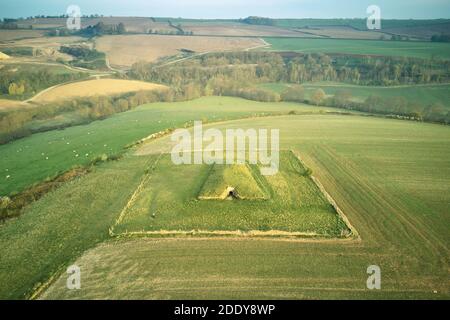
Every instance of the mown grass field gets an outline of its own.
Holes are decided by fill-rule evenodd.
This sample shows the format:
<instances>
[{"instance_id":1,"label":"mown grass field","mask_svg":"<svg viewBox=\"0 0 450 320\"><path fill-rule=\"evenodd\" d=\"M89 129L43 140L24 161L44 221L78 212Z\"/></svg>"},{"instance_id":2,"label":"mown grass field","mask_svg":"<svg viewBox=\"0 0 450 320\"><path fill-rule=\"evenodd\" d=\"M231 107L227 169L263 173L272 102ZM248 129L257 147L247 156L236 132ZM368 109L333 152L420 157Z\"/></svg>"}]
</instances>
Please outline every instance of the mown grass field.
<instances>
[{"instance_id":1,"label":"mown grass field","mask_svg":"<svg viewBox=\"0 0 450 320\"><path fill-rule=\"evenodd\" d=\"M264 38L264 40L273 46L265 48L263 50L282 51L290 51L310 53L311 52L356 54L367 55L375 55L408 57L423 58L430 59L428 58L450 59L450 44L445 43L394 41L360 40L319 39L302 39Z\"/></svg>"},{"instance_id":2,"label":"mown grass field","mask_svg":"<svg viewBox=\"0 0 450 320\"><path fill-rule=\"evenodd\" d=\"M72 83L64 85L58 86L41 94L33 99L34 102L41 103L45 103L57 101L68 100L87 97L97 96L116 95L131 92L155 90L164 90L168 88L162 85L146 82L130 80L112 79L97 79L95 80L90 80Z\"/></svg>"},{"instance_id":3,"label":"mown grass field","mask_svg":"<svg viewBox=\"0 0 450 320\"><path fill-rule=\"evenodd\" d=\"M418 103L427 106L436 103L440 103L445 107L450 108L450 84L432 85L398 86L389 87L365 86L361 86L342 83L326 82L320 82L316 83L304 83L302 85L305 90L305 98L309 98L318 89L322 89L328 95L334 95L340 91L345 91L350 92L354 101L362 102L371 95L378 96L384 98L403 97L409 101ZM277 83L267 83L265 84L261 84L259 87L281 93L289 87L289 84Z\"/></svg>"},{"instance_id":4,"label":"mown grass field","mask_svg":"<svg viewBox=\"0 0 450 320\"><path fill-rule=\"evenodd\" d=\"M196 120L213 121L235 119L243 117L272 114L287 113L292 110L303 112L339 111L338 109L313 107L294 103L261 103L237 98L217 97L207 97L196 100L180 103L158 103L145 105L128 112L117 114L103 121L96 121L86 125L71 127L67 129L36 134L5 145L0 145L0 195L7 195L14 192L19 192L32 185L69 169L74 166L87 164L97 157L103 154L111 155L122 152L125 146L154 133L170 128L174 128L182 126L188 122Z\"/></svg>"},{"instance_id":5,"label":"mown grass field","mask_svg":"<svg viewBox=\"0 0 450 320\"><path fill-rule=\"evenodd\" d=\"M450 238L448 232L450 218L448 209L450 177L450 129L446 126L358 116L304 115L239 120L222 124L218 128L238 127L243 128L267 127L280 128L281 148L289 147L301 154L304 160L344 212L362 237L360 241L337 242L236 239L151 239L113 240L87 252L77 260L75 254L68 258L67 246L76 246L79 252L92 247L100 238L107 239L107 228L126 203L145 167L147 157L131 156L120 161L103 165L93 173L67 185L34 204L21 218L9 222L0 229L0 237L11 244L0 249L2 270L11 270L13 277L3 274L1 296L10 295L9 289L39 279L45 279L51 269L45 261L59 262L66 265L75 261L82 269L82 290L66 291L66 274L62 275L42 297L47 299L76 298L144 298L148 299L205 298L409 298L449 298L448 270ZM367 266L378 264L382 271L382 288L379 292L366 290ZM60 248L49 250L54 241L44 241L54 228L51 237L72 236L74 243L59 239ZM84 235L95 230L101 234L96 242ZM115 174L125 174L127 181L121 181ZM106 170L110 170L109 180L102 180ZM69 226L73 219L78 221L75 228ZM39 227L31 223L39 218ZM71 196L69 204L62 199ZM13 233L13 238L4 237Z\"/></svg>"},{"instance_id":6,"label":"mown grass field","mask_svg":"<svg viewBox=\"0 0 450 320\"><path fill-rule=\"evenodd\" d=\"M204 233L213 232L217 235L230 232L248 232L257 231L268 232L267 236L279 236L278 231L296 234L304 236L343 237L350 234L349 230L309 176L305 176L305 169L291 151L281 151L280 172L273 176L261 176L258 166L243 167L220 165L173 165L170 154L149 156L149 171L148 175L133 196L113 232L117 234L125 233L174 234L181 232L191 232ZM229 200L219 199L228 187L234 187L241 199Z\"/></svg>"}]
</instances>

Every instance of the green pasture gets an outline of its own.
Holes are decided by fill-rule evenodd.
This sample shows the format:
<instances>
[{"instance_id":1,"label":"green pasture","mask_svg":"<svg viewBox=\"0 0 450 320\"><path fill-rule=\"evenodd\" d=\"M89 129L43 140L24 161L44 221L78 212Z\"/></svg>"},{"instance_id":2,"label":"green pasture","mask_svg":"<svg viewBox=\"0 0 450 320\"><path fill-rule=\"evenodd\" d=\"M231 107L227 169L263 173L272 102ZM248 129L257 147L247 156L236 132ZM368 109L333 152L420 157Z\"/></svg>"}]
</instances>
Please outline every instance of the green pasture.
<instances>
[{"instance_id":1,"label":"green pasture","mask_svg":"<svg viewBox=\"0 0 450 320\"><path fill-rule=\"evenodd\" d=\"M409 57L429 59L434 58L444 59L446 60L450 59L450 43L444 43L421 42L413 41L392 41L370 40L325 39L283 38L263 38L272 46L264 50L281 51L291 51L309 53L328 53L364 55L396 56L401 57Z\"/></svg>"}]
</instances>

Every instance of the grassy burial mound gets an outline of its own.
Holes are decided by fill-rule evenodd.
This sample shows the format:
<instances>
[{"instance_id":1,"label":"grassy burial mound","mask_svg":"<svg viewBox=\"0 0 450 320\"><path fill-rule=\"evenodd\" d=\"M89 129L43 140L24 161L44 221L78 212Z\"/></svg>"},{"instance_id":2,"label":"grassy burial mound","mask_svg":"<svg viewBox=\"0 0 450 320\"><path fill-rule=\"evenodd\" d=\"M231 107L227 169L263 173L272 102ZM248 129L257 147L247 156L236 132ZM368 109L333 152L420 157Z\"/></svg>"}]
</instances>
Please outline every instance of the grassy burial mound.
<instances>
[{"instance_id":1,"label":"grassy burial mound","mask_svg":"<svg viewBox=\"0 0 450 320\"><path fill-rule=\"evenodd\" d=\"M302 236L325 237L347 237L351 235L350 230L308 175L307 171L291 151L282 151L280 159L280 172L273 176L261 176L257 166L241 165L174 165L169 154L155 155L149 156L149 165L147 173L122 212L113 230L114 234L145 234L154 236L183 234L214 235ZM232 197L237 201L220 201Z\"/></svg>"},{"instance_id":2,"label":"grassy burial mound","mask_svg":"<svg viewBox=\"0 0 450 320\"><path fill-rule=\"evenodd\" d=\"M87 97L107 95L116 95L129 92L156 90L165 90L167 87L157 84L131 80L109 79L98 79L96 80L92 80L77 82L59 86L57 86L45 91L33 98L33 102L42 103L46 103L61 100L68 100L81 97Z\"/></svg>"},{"instance_id":3,"label":"grassy burial mound","mask_svg":"<svg viewBox=\"0 0 450 320\"><path fill-rule=\"evenodd\" d=\"M199 194L198 198L201 200L214 200L237 199L246 200L267 199L267 196L256 180L256 179L252 174L252 170L256 175L258 169L253 166L251 168L249 164L244 165L213 165L209 175ZM260 175L257 180L261 181Z\"/></svg>"},{"instance_id":4,"label":"grassy burial mound","mask_svg":"<svg viewBox=\"0 0 450 320\"><path fill-rule=\"evenodd\" d=\"M179 55L184 51L188 50L197 53L202 53L229 50L242 50L259 46L264 44L261 40L249 38L203 37L171 36L155 35L129 35L125 36L105 36L101 37L96 40L96 49L107 54L108 59L112 65L122 67L130 67L135 63L140 61L153 62L163 57Z\"/></svg>"}]
</instances>

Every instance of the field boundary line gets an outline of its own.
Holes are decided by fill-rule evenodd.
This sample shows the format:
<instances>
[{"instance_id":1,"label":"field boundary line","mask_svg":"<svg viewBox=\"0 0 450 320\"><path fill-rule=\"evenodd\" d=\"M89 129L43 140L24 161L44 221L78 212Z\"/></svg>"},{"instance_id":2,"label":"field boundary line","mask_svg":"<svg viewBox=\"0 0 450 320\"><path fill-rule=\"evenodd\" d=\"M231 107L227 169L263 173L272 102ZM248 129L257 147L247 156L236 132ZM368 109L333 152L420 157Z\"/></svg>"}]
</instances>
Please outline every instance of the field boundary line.
<instances>
[{"instance_id":1,"label":"field boundary line","mask_svg":"<svg viewBox=\"0 0 450 320\"><path fill-rule=\"evenodd\" d=\"M121 239L145 237L163 239L168 240L173 239L232 239L241 240L245 239L249 240L251 239L258 240L262 239L273 240L296 241L301 242L312 242L316 243L321 242L332 242L345 243L356 242L360 240L353 237L341 237L343 238L328 236L312 232L293 232L277 230L264 231L258 230L243 231L239 230L230 231L222 230L216 230L212 231L204 230L190 230L186 231L180 230L159 230L157 231L139 231L114 234L115 238Z\"/></svg>"},{"instance_id":2,"label":"field boundary line","mask_svg":"<svg viewBox=\"0 0 450 320\"><path fill-rule=\"evenodd\" d=\"M219 51L205 51L207 52L202 52L194 54L190 56L177 59L161 64L154 67L155 69L159 68L178 63L179 62L188 60L192 59L209 54L214 53ZM259 45L252 47L244 49L244 51L249 51L254 50L260 48L264 48L272 46L271 44L267 42L262 38L256 38L259 40L264 43L261 45ZM220 51L223 52L231 52L235 50L223 50L225 51Z\"/></svg>"},{"instance_id":3,"label":"field boundary line","mask_svg":"<svg viewBox=\"0 0 450 320\"><path fill-rule=\"evenodd\" d=\"M89 77L65 82L52 86L42 90L33 96L26 100L22 101L24 103L33 103L37 98L46 93L60 87L71 84L87 81L91 81L97 79L104 76L104 75L108 76L111 74L105 74L101 75L89 75ZM35 102L39 104L43 104L46 102Z\"/></svg>"},{"instance_id":4,"label":"field boundary line","mask_svg":"<svg viewBox=\"0 0 450 320\"><path fill-rule=\"evenodd\" d=\"M153 172L156 166L161 158L163 154L161 153L158 157L153 163L148 173L144 175L144 176L141 180L141 181L133 193L129 200L121 211L121 212L115 222L114 225L109 228L109 232L110 236L115 236L114 229L114 228L122 222L128 210L133 204L137 197L140 193L145 184L151 179Z\"/></svg>"},{"instance_id":5,"label":"field boundary line","mask_svg":"<svg viewBox=\"0 0 450 320\"><path fill-rule=\"evenodd\" d=\"M258 40L259 40L264 44L256 46L245 49L245 51L249 51L259 49L270 47L272 46L271 44L266 41L262 38L258 38Z\"/></svg>"},{"instance_id":6,"label":"field boundary line","mask_svg":"<svg viewBox=\"0 0 450 320\"><path fill-rule=\"evenodd\" d=\"M193 55L186 57L181 58L164 63L162 65L158 65L154 67L155 69L167 66L168 65L174 64L183 61L188 60L201 56L206 55L213 52L214 51L206 51L208 52L197 53Z\"/></svg>"},{"instance_id":7,"label":"field boundary line","mask_svg":"<svg viewBox=\"0 0 450 320\"><path fill-rule=\"evenodd\" d=\"M60 267L44 282L40 284L36 287L33 289L28 298L28 300L38 300L50 287L53 284L59 279L64 272L64 268Z\"/></svg>"},{"instance_id":8,"label":"field boundary line","mask_svg":"<svg viewBox=\"0 0 450 320\"><path fill-rule=\"evenodd\" d=\"M333 197L328 193L322 184L319 179L312 175L311 174L311 179L325 197L330 204L331 204L338 214L342 219L350 230L351 232L351 236L356 239L360 240L360 236L358 232L354 226L353 226L348 218L342 210L337 204ZM308 168L302 159L298 152L291 150L292 152L295 156L305 168Z\"/></svg>"}]
</instances>

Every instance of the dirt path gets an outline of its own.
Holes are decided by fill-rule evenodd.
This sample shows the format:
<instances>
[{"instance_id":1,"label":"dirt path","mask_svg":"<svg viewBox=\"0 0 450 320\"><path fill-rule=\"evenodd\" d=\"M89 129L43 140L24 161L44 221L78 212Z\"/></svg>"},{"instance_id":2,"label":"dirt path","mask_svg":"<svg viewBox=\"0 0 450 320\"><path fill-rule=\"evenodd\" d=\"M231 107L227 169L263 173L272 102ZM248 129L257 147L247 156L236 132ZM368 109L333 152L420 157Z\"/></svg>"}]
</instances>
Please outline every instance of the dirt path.
<instances>
[{"instance_id":1,"label":"dirt path","mask_svg":"<svg viewBox=\"0 0 450 320\"><path fill-rule=\"evenodd\" d=\"M270 47L271 45L262 38L257 38L262 42L264 43L261 45L256 46L249 48L248 48L244 51L249 51L257 49L262 48Z\"/></svg>"},{"instance_id":2,"label":"dirt path","mask_svg":"<svg viewBox=\"0 0 450 320\"><path fill-rule=\"evenodd\" d=\"M188 57L182 58L176 60L170 61L161 65L157 66L157 68L163 67L169 65L183 61L191 59L208 54L214 52L212 51L207 51L209 52L198 53ZM264 44L256 46L248 48L247 48L243 51L249 51L270 46L272 46L271 45L261 38L258 39Z\"/></svg>"},{"instance_id":3,"label":"dirt path","mask_svg":"<svg viewBox=\"0 0 450 320\"><path fill-rule=\"evenodd\" d=\"M117 69L112 67L110 63L109 59L106 55L105 60L105 62L108 69L114 72L117 72L123 74L127 71L119 69Z\"/></svg>"},{"instance_id":4,"label":"dirt path","mask_svg":"<svg viewBox=\"0 0 450 320\"><path fill-rule=\"evenodd\" d=\"M158 68L173 64L183 61L191 59L211 53L212 52L205 52L196 54L193 55L188 57L182 58L176 60L170 61L161 65L157 66L157 68Z\"/></svg>"}]
</instances>

